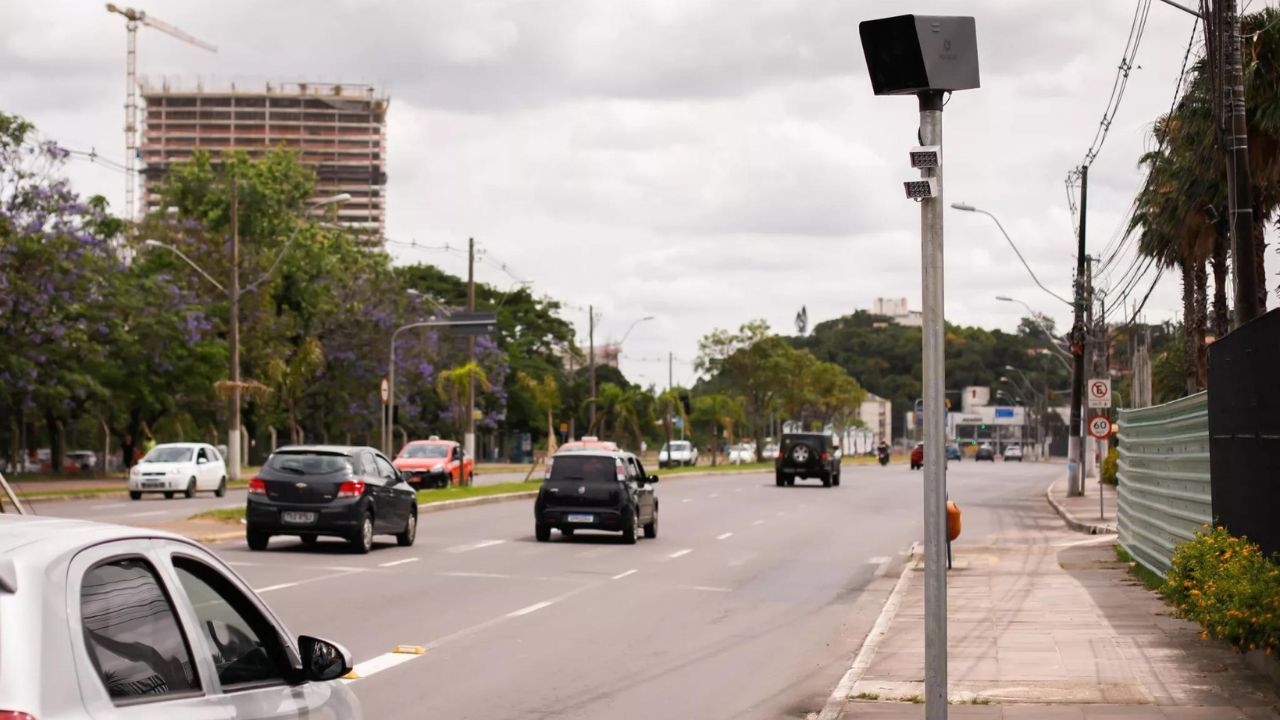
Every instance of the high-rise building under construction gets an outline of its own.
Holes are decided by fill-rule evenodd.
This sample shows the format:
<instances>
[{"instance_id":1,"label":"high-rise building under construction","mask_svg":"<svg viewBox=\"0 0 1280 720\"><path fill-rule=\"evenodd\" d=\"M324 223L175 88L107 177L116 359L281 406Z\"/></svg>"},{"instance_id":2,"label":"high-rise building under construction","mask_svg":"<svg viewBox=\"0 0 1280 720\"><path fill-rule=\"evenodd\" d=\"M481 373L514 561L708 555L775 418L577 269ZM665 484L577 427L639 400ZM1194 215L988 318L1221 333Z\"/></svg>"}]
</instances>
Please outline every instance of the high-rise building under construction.
<instances>
[{"instance_id":1,"label":"high-rise building under construction","mask_svg":"<svg viewBox=\"0 0 1280 720\"><path fill-rule=\"evenodd\" d=\"M282 146L297 153L302 163L316 172L315 197L322 198L346 192L352 199L336 207L338 221L347 227L367 231L381 239L385 226L385 160L387 96L366 85L296 83L267 84L264 89L247 90L231 85L224 89L176 89L165 83L157 87L143 82L145 128L140 149L145 184L144 203L148 210L156 210L161 200L157 192L172 164L190 159L197 149L209 151L216 161L222 151L244 151L254 158Z\"/></svg>"}]
</instances>

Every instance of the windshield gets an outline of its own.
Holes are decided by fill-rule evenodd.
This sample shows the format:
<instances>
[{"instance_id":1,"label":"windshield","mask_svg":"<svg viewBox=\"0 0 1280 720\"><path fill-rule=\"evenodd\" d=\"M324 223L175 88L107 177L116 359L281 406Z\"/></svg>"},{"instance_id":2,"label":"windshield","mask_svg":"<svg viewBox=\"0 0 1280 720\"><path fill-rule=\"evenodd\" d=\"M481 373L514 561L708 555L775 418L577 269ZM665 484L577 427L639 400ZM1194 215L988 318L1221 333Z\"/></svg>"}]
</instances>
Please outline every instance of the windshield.
<instances>
[{"instance_id":1,"label":"windshield","mask_svg":"<svg viewBox=\"0 0 1280 720\"><path fill-rule=\"evenodd\" d=\"M570 455L555 458L551 471L549 480L553 482L558 481L570 481L591 484L616 483L617 479L616 461L613 457L599 456L580 456Z\"/></svg>"},{"instance_id":2,"label":"windshield","mask_svg":"<svg viewBox=\"0 0 1280 720\"><path fill-rule=\"evenodd\" d=\"M168 463L189 461L192 457L193 449L188 447L167 447L161 446L152 449L143 459L142 462L147 463Z\"/></svg>"},{"instance_id":3,"label":"windshield","mask_svg":"<svg viewBox=\"0 0 1280 720\"><path fill-rule=\"evenodd\" d=\"M663 451L668 450L678 452L688 451L690 448L690 442L676 441L671 443L668 445L664 445Z\"/></svg>"},{"instance_id":4,"label":"windshield","mask_svg":"<svg viewBox=\"0 0 1280 720\"><path fill-rule=\"evenodd\" d=\"M417 459L420 458L444 458L448 456L449 446L433 444L423 444L419 445L408 445L402 452L401 457Z\"/></svg>"},{"instance_id":5,"label":"windshield","mask_svg":"<svg viewBox=\"0 0 1280 720\"><path fill-rule=\"evenodd\" d=\"M274 453L268 460L265 467L274 470L288 472L294 474L328 474L352 470L350 459L342 455L327 453L301 452Z\"/></svg>"}]
</instances>

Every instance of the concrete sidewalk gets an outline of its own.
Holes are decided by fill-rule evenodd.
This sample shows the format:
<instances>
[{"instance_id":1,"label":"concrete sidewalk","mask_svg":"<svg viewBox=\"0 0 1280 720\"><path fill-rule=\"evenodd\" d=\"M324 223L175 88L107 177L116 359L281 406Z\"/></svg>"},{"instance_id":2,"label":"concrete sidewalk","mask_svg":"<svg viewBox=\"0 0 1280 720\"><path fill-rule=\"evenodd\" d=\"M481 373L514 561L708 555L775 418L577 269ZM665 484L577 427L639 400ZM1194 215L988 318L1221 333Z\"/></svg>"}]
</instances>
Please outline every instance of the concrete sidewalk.
<instances>
[{"instance_id":1,"label":"concrete sidewalk","mask_svg":"<svg viewBox=\"0 0 1280 720\"><path fill-rule=\"evenodd\" d=\"M1137 581L1114 555L1113 536L1090 538L1066 530L996 539L983 547L956 545L955 568L948 576L949 715L958 718L1031 718L1191 720L1280 717L1280 691L1222 643L1200 639L1198 625L1171 617L1171 607ZM843 684L843 703L835 695L821 718L923 718L924 642L923 578L918 556L905 571L895 610L882 636L869 638L872 656L859 658ZM1037 522L1054 518L1047 506Z\"/></svg>"},{"instance_id":2,"label":"concrete sidewalk","mask_svg":"<svg viewBox=\"0 0 1280 720\"><path fill-rule=\"evenodd\" d=\"M1060 478L1047 489L1046 496L1049 503L1071 530L1092 534L1114 533L1118 531L1117 518L1118 498L1117 487L1090 481L1086 483L1084 496L1068 497L1066 491L1066 478ZM1099 491L1102 495L1100 502Z\"/></svg>"}]
</instances>

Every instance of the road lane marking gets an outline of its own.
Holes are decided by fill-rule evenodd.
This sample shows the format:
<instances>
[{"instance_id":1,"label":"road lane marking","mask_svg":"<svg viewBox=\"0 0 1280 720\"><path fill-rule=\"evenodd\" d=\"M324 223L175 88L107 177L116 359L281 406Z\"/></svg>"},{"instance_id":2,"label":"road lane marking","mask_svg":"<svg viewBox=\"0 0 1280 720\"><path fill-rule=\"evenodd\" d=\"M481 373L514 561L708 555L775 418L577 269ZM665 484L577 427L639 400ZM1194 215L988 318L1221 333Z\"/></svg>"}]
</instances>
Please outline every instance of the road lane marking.
<instances>
[{"instance_id":1,"label":"road lane marking","mask_svg":"<svg viewBox=\"0 0 1280 720\"><path fill-rule=\"evenodd\" d=\"M376 657L356 665L353 669L351 676L347 678L346 682L367 677L422 656L421 654L415 654L391 652Z\"/></svg>"},{"instance_id":2,"label":"road lane marking","mask_svg":"<svg viewBox=\"0 0 1280 720\"><path fill-rule=\"evenodd\" d=\"M735 488L735 492L742 492L742 488Z\"/></svg>"},{"instance_id":3,"label":"road lane marking","mask_svg":"<svg viewBox=\"0 0 1280 720\"><path fill-rule=\"evenodd\" d=\"M618 580L639 572L637 569L631 569L614 576L610 580Z\"/></svg>"},{"instance_id":4,"label":"road lane marking","mask_svg":"<svg viewBox=\"0 0 1280 720\"><path fill-rule=\"evenodd\" d=\"M290 582L259 588L254 588L255 592L259 594L285 588L294 587L300 584L299 582Z\"/></svg>"},{"instance_id":5,"label":"road lane marking","mask_svg":"<svg viewBox=\"0 0 1280 720\"><path fill-rule=\"evenodd\" d=\"M516 575L496 573L475 572L456 571L452 572L441 572L436 574L448 577L477 578L511 579L517 577Z\"/></svg>"},{"instance_id":6,"label":"road lane marking","mask_svg":"<svg viewBox=\"0 0 1280 720\"><path fill-rule=\"evenodd\" d=\"M719 494L717 493L713 493L709 496L712 498L716 498L719 497Z\"/></svg>"},{"instance_id":7,"label":"road lane marking","mask_svg":"<svg viewBox=\"0 0 1280 720\"><path fill-rule=\"evenodd\" d=\"M161 510L159 511L152 511L135 513L123 515L122 517L129 518L145 517L149 516L162 515L167 514L168 511Z\"/></svg>"},{"instance_id":8,"label":"road lane marking","mask_svg":"<svg viewBox=\"0 0 1280 720\"><path fill-rule=\"evenodd\" d=\"M730 537L735 533L732 532L726 532L722 534L715 537L718 540L722 540L726 539Z\"/></svg>"},{"instance_id":9,"label":"road lane marking","mask_svg":"<svg viewBox=\"0 0 1280 720\"><path fill-rule=\"evenodd\" d=\"M692 549L683 549L670 554L667 557L673 559L678 558L688 554L692 552Z\"/></svg>"},{"instance_id":10,"label":"road lane marking","mask_svg":"<svg viewBox=\"0 0 1280 720\"><path fill-rule=\"evenodd\" d=\"M553 604L554 600L549 600L533 604L506 614L505 617L513 618L529 614L545 608Z\"/></svg>"},{"instance_id":11,"label":"road lane marking","mask_svg":"<svg viewBox=\"0 0 1280 720\"><path fill-rule=\"evenodd\" d=\"M460 553L493 546L506 543L506 540L486 540L462 545L453 546L445 549L444 552L453 553Z\"/></svg>"},{"instance_id":12,"label":"road lane marking","mask_svg":"<svg viewBox=\"0 0 1280 720\"><path fill-rule=\"evenodd\" d=\"M96 506L95 510L102 510L121 507L126 507L131 505L131 503L112 503Z\"/></svg>"},{"instance_id":13,"label":"road lane marking","mask_svg":"<svg viewBox=\"0 0 1280 720\"><path fill-rule=\"evenodd\" d=\"M731 588L711 586L683 586L687 589L706 592L713 592L726 593L733 592Z\"/></svg>"},{"instance_id":14,"label":"road lane marking","mask_svg":"<svg viewBox=\"0 0 1280 720\"><path fill-rule=\"evenodd\" d=\"M757 526L763 524L765 520L756 520L752 522L752 526Z\"/></svg>"},{"instance_id":15,"label":"road lane marking","mask_svg":"<svg viewBox=\"0 0 1280 720\"><path fill-rule=\"evenodd\" d=\"M691 498L686 498L681 500L681 502L685 503L692 502L693 499Z\"/></svg>"},{"instance_id":16,"label":"road lane marking","mask_svg":"<svg viewBox=\"0 0 1280 720\"><path fill-rule=\"evenodd\" d=\"M379 567L387 568L418 561L421 559L417 557L408 558L379 564Z\"/></svg>"}]
</instances>

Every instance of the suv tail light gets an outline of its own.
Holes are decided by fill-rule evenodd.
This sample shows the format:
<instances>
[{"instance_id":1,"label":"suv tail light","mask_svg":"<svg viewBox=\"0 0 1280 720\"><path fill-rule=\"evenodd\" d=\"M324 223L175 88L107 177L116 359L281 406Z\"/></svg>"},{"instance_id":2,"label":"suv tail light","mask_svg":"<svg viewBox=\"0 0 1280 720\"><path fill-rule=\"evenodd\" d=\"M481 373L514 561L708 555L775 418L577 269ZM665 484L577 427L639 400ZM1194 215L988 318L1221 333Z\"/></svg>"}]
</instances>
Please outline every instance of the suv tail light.
<instances>
[{"instance_id":1,"label":"suv tail light","mask_svg":"<svg viewBox=\"0 0 1280 720\"><path fill-rule=\"evenodd\" d=\"M250 481L248 488L248 494L253 495L265 495L266 493L265 483L260 477L253 477ZM0 720L3 720L4 715L0 715Z\"/></svg>"},{"instance_id":2,"label":"suv tail light","mask_svg":"<svg viewBox=\"0 0 1280 720\"><path fill-rule=\"evenodd\" d=\"M35 717L27 713L20 711L4 710L0 710L0 720L36 720Z\"/></svg>"},{"instance_id":3,"label":"suv tail light","mask_svg":"<svg viewBox=\"0 0 1280 720\"><path fill-rule=\"evenodd\" d=\"M785 456L782 450L779 450L776 457L779 459L783 459Z\"/></svg>"},{"instance_id":4,"label":"suv tail light","mask_svg":"<svg viewBox=\"0 0 1280 720\"><path fill-rule=\"evenodd\" d=\"M828 458L828 454L827 452L823 452L822 454L821 452L821 459L823 460L827 460Z\"/></svg>"},{"instance_id":5,"label":"suv tail light","mask_svg":"<svg viewBox=\"0 0 1280 720\"><path fill-rule=\"evenodd\" d=\"M364 482L360 480L343 482L338 491L336 497L339 498L350 498L357 497L361 495L365 486Z\"/></svg>"}]
</instances>

